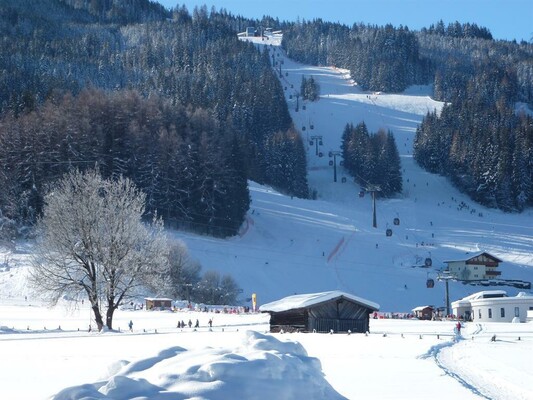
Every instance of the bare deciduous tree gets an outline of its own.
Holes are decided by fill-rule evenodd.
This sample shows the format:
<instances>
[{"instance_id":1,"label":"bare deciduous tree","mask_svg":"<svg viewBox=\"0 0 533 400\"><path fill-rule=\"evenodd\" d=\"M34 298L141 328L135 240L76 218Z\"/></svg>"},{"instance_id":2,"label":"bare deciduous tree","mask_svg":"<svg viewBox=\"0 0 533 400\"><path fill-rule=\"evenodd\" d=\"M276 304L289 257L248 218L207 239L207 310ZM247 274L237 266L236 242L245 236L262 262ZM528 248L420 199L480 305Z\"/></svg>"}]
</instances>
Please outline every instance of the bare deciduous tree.
<instances>
[{"instance_id":1,"label":"bare deciduous tree","mask_svg":"<svg viewBox=\"0 0 533 400\"><path fill-rule=\"evenodd\" d=\"M121 177L115 180L106 180L95 170L83 173L78 171L66 175L51 188L45 197L45 205L42 216L37 222L38 244L33 261L34 267L30 281L55 305L60 298L67 296L76 299L88 298L99 330L106 326L112 330L113 314L120 304L139 292L137 290L152 279L165 279L168 275L168 245L163 232L163 225L161 219L154 219L150 226L142 222L145 204L145 196L129 179Z\"/></svg>"},{"instance_id":2,"label":"bare deciduous tree","mask_svg":"<svg viewBox=\"0 0 533 400\"><path fill-rule=\"evenodd\" d=\"M168 293L172 294L176 298L186 299L190 301L193 289L200 280L200 274L201 266L198 261L192 259L184 242L178 240L170 244L169 261L171 284L171 289Z\"/></svg>"},{"instance_id":3,"label":"bare deciduous tree","mask_svg":"<svg viewBox=\"0 0 533 400\"><path fill-rule=\"evenodd\" d=\"M210 270L205 272L202 279L198 284L194 296L197 302L210 304L227 305L236 304L238 295L242 292L237 283L230 275L225 275L221 276L219 272L214 270Z\"/></svg>"}]
</instances>

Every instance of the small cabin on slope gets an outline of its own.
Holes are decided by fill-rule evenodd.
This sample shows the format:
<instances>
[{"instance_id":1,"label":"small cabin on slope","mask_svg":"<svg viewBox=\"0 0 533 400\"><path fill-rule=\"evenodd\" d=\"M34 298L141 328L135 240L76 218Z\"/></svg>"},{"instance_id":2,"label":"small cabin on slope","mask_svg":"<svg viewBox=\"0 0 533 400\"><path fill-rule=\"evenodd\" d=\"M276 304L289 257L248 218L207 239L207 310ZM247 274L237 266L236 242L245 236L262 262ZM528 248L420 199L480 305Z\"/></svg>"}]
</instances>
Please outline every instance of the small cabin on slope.
<instances>
[{"instance_id":1,"label":"small cabin on slope","mask_svg":"<svg viewBox=\"0 0 533 400\"><path fill-rule=\"evenodd\" d=\"M356 332L369 332L369 315L379 310L379 304L364 299L341 291L328 291L328 292L294 295L261 306L259 310L270 314L270 332L277 332L283 331L290 332L298 331L303 332Z\"/></svg>"}]
</instances>

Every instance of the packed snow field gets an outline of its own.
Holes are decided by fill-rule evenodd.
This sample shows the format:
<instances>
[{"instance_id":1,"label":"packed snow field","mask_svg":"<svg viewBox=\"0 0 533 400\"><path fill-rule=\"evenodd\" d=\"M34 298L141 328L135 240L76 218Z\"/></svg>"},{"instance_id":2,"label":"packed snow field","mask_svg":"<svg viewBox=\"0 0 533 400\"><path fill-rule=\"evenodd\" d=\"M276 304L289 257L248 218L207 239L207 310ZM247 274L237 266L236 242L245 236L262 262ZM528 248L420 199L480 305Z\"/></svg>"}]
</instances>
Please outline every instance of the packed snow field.
<instances>
[{"instance_id":1,"label":"packed snow field","mask_svg":"<svg viewBox=\"0 0 533 400\"><path fill-rule=\"evenodd\" d=\"M533 363L533 328L531 324L465 324L460 338L454 340L454 321L426 321L391 319L371 319L369 334L268 334L268 314L231 314L189 311L170 312L118 310L115 319L115 332L87 332L91 314L87 305L73 309L67 302L51 310L29 299L17 298L0 302L0 364L2 379L0 399L133 399L225 399L232 398L255 399L427 399L429 394L433 399L533 399ZM178 321L200 322L200 328L176 328ZM127 327L130 320L134 323L132 331ZM213 321L212 329L207 326L209 318ZM495 333L497 341L490 341Z\"/></svg>"},{"instance_id":2,"label":"packed snow field","mask_svg":"<svg viewBox=\"0 0 533 400\"><path fill-rule=\"evenodd\" d=\"M26 284L32 243L21 243L0 247L0 399L38 399L53 396L57 399L101 398L196 399L258 398L303 399L367 398L372 399L449 399L533 399L533 324L466 324L458 341L453 338L453 321L371 320L370 335L268 334L268 315L252 315L176 312L118 311L115 321L116 332L88 332L90 313L86 305L79 309L66 302L53 309L44 308ZM260 305L288 295L338 289L378 303L384 312L408 312L420 305L444 306L444 284L436 279L445 260L461 258L466 252L486 251L502 259L502 278L533 281L533 210L511 215L477 205L453 188L445 178L422 171L412 159L412 144L417 126L428 111L440 110L442 104L431 99L429 87L413 87L401 94L372 93L361 90L346 71L335 68L303 65L286 58L278 38L254 39L259 45L267 45L282 69L281 79L294 122L307 143L310 188L316 190L317 200L294 199L250 181L252 205L238 237L219 239L172 231L168 236L182 239L205 270L214 269L233 275L243 290L243 304L255 292ZM372 133L381 128L393 130L402 159L404 191L397 198L377 201L377 228L372 227L372 205L369 196L359 197L360 189L338 164L338 182L334 182L328 152L339 150L345 123L363 121ZM296 112L296 95L303 76L313 76L321 86L321 99L315 103L299 101ZM450 281L450 297L452 301L483 289ZM176 328L178 321L199 320L199 329ZM435 279L435 288L426 288L428 278ZM423 268L425 258L432 258L432 267ZM213 329L207 327L207 319L213 318ZM510 296L519 290L505 287ZM386 229L393 229L392 237L385 236ZM133 332L126 326L132 320Z\"/></svg>"}]
</instances>

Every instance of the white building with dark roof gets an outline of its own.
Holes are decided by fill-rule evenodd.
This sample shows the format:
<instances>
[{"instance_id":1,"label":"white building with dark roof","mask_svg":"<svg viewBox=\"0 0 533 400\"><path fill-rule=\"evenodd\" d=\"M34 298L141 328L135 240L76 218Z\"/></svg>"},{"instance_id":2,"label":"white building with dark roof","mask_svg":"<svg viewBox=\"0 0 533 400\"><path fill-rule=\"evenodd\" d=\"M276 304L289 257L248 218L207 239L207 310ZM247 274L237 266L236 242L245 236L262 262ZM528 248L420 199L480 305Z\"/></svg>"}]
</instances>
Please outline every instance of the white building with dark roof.
<instances>
[{"instance_id":1,"label":"white building with dark roof","mask_svg":"<svg viewBox=\"0 0 533 400\"><path fill-rule=\"evenodd\" d=\"M464 257L459 259L443 261L447 264L447 271L452 275L459 280L467 281L492 279L500 276L502 272L497 269L502 260L484 251L472 254L468 254Z\"/></svg>"}]
</instances>

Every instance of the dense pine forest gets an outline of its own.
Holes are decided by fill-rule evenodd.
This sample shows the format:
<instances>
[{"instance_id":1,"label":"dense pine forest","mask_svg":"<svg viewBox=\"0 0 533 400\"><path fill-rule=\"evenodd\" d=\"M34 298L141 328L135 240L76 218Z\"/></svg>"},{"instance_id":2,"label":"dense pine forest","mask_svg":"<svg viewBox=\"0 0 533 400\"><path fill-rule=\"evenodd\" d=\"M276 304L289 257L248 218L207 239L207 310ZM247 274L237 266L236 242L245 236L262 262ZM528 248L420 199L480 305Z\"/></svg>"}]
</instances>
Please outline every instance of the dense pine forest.
<instances>
[{"instance_id":1,"label":"dense pine forest","mask_svg":"<svg viewBox=\"0 0 533 400\"><path fill-rule=\"evenodd\" d=\"M341 148L344 161L344 166L351 175L354 176L356 181L364 187L367 187L370 183L374 188L379 187L379 196L390 197L402 192L402 178L400 157L392 131L386 132L382 130L376 133L370 133L367 128L364 122L363 122L354 127L353 124L348 124L343 132Z\"/></svg>"},{"instance_id":2,"label":"dense pine forest","mask_svg":"<svg viewBox=\"0 0 533 400\"><path fill-rule=\"evenodd\" d=\"M168 224L218 236L235 235L249 206L248 179L272 185L290 195L308 197L305 150L299 133L294 129L281 86L267 54L236 37L250 25L284 30L283 47L289 56L304 63L345 67L364 90L398 92L414 84L433 84L435 99L447 102L441 114L428 113L416 134L414 158L427 170L448 176L457 186L482 204L516 212L533 205L533 122L530 116L516 111L517 103L533 104L533 43L495 41L487 29L473 24L444 24L440 22L416 33L407 27L356 25L350 26L320 21L282 22L265 16L261 22L234 16L224 10L178 7L168 10L150 0L5 0L0 3L0 187L0 215L2 227L31 224L40 213L46 187L70 169L98 168L105 177L128 175L147 195L149 211L163 216ZM364 125L346 127L343 150L347 169L361 181L389 174L381 184L390 196L402 190L396 145L390 132L367 133ZM312 77L303 77L300 94L310 101L317 100L321 90Z\"/></svg>"},{"instance_id":3,"label":"dense pine forest","mask_svg":"<svg viewBox=\"0 0 533 400\"><path fill-rule=\"evenodd\" d=\"M98 168L106 176L123 174L131 178L147 195L149 211L160 213L171 224L221 236L235 234L249 206L247 179L274 185L288 194L308 197L304 150L300 137L294 131L280 84L270 66L268 57L253 46L238 40L236 32L253 23L222 12L208 12L205 7L190 12L182 7L169 11L151 1L81 0L7 0L0 4L0 37L3 45L0 63L0 158L1 170L0 217L16 223L32 223L41 210L43 193L47 185L71 168Z\"/></svg>"},{"instance_id":4,"label":"dense pine forest","mask_svg":"<svg viewBox=\"0 0 533 400\"><path fill-rule=\"evenodd\" d=\"M406 27L395 27L388 25L383 27L355 24L351 27L319 20L288 24L284 28L283 46L289 56L305 63L336 66L349 69L352 77L364 90L398 92L414 84L431 84L434 89L434 98L447 103L440 115L429 113L417 131L414 152L415 159L424 169L449 177L456 186L481 204L509 211L520 211L533 204L533 121L530 115L517 111L517 104L523 103L533 105L533 43L522 42L496 41L488 30L475 24L452 23L447 26L441 21L419 32L411 31Z\"/></svg>"}]
</instances>

